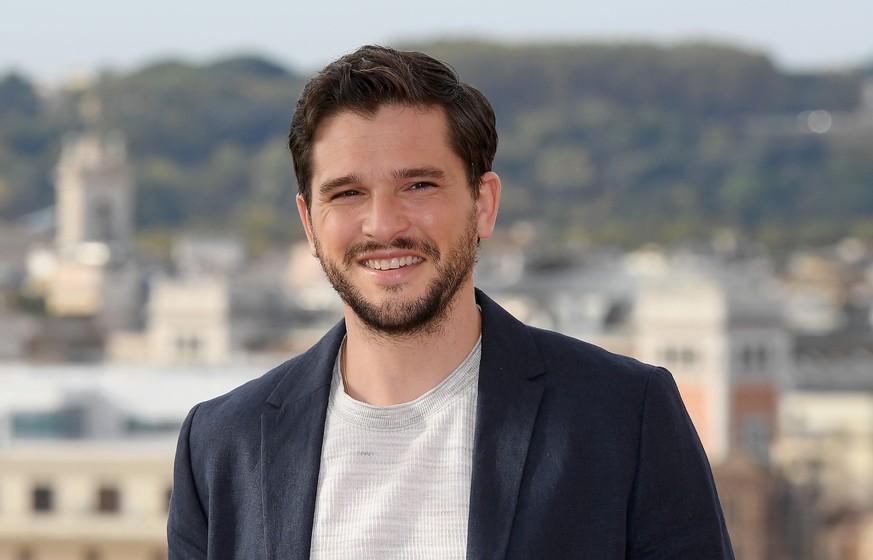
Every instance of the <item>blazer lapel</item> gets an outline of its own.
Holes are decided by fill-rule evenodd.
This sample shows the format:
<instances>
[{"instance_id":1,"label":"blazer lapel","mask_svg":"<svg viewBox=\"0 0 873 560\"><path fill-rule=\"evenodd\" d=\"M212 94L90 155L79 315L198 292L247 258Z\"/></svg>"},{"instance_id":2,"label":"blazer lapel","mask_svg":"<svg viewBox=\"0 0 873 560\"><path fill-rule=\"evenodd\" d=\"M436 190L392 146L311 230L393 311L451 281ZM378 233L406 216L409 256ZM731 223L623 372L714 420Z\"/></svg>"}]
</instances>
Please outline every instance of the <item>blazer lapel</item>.
<instances>
[{"instance_id":1,"label":"blazer lapel","mask_svg":"<svg viewBox=\"0 0 873 560\"><path fill-rule=\"evenodd\" d=\"M263 505L266 557L270 560L303 560L309 558L318 477L331 374L339 346L345 333L344 325L340 322L313 348L301 356L291 367L283 380L267 400L268 408L261 418L261 486Z\"/></svg>"},{"instance_id":2,"label":"blazer lapel","mask_svg":"<svg viewBox=\"0 0 873 560\"><path fill-rule=\"evenodd\" d=\"M511 316L483 294L477 291L477 299L482 310L482 359L480 367L479 390L469 517L467 559L505 558L527 454L544 386L532 379L544 372L538 351L526 327Z\"/></svg>"}]
</instances>

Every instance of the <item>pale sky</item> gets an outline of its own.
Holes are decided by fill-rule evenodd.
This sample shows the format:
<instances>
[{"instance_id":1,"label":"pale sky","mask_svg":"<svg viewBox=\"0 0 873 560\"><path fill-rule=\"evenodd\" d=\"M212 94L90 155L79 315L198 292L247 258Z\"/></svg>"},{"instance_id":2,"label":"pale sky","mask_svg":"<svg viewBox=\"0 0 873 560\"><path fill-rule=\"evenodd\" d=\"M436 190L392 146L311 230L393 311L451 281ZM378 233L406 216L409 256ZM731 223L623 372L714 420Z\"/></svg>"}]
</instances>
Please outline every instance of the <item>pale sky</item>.
<instances>
[{"instance_id":1,"label":"pale sky","mask_svg":"<svg viewBox=\"0 0 873 560\"><path fill-rule=\"evenodd\" d=\"M37 80L54 81L79 73L89 73L104 69L123 71L140 67L157 59L180 58L193 62L211 61L230 54L260 54L299 71L311 72L339 55L365 43L387 44L447 37L493 39L504 41L561 40L579 41L626 40L674 43L689 40L710 39L766 53L781 67L791 70L838 68L873 63L873 0L532 0L441 0L433 1L363 0L316 0L308 2L285 0L155 0L141 1L97 0L27 0L7 3L0 10L0 75L13 68Z\"/></svg>"}]
</instances>

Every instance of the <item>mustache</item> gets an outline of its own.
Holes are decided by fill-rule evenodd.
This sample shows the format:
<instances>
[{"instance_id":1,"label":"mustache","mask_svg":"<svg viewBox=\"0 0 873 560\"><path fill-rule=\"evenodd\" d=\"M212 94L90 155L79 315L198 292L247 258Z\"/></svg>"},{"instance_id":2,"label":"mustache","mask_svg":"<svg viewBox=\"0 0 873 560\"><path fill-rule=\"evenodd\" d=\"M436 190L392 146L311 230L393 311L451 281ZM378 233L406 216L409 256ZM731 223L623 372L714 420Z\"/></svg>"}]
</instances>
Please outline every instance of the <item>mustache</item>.
<instances>
[{"instance_id":1,"label":"mustache","mask_svg":"<svg viewBox=\"0 0 873 560\"><path fill-rule=\"evenodd\" d=\"M381 243L373 241L362 242L348 247L344 255L344 263L347 267L353 264L359 259L359 256L365 253L392 249L411 250L419 252L425 255L435 262L439 262L440 258L440 253L436 245L429 241L422 240L406 237L401 237L393 240L387 243Z\"/></svg>"}]
</instances>

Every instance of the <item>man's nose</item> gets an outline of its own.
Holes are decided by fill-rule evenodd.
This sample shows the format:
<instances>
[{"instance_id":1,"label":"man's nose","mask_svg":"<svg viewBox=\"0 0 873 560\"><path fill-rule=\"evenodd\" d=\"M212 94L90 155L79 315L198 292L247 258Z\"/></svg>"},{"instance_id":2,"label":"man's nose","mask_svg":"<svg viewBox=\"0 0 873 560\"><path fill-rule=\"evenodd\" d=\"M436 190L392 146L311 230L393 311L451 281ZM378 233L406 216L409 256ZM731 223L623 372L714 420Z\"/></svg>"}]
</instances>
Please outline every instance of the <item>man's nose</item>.
<instances>
[{"instance_id":1,"label":"man's nose","mask_svg":"<svg viewBox=\"0 0 873 560\"><path fill-rule=\"evenodd\" d=\"M394 193L387 194L379 193L371 196L364 218L363 227L363 233L376 241L389 242L407 230L410 226L409 215L403 204Z\"/></svg>"}]
</instances>

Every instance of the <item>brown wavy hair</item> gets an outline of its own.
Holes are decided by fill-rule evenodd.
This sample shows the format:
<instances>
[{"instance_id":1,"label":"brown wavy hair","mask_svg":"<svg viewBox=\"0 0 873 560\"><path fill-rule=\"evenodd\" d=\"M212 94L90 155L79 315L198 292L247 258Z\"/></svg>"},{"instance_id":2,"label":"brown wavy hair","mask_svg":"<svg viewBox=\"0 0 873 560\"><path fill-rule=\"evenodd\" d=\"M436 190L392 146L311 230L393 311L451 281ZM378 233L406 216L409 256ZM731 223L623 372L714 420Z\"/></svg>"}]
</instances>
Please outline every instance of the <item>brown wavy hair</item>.
<instances>
[{"instance_id":1,"label":"brown wavy hair","mask_svg":"<svg viewBox=\"0 0 873 560\"><path fill-rule=\"evenodd\" d=\"M454 70L446 64L420 52L400 51L385 47L368 45L338 59L327 66L306 84L298 101L291 121L288 144L292 155L299 191L309 208L311 203L312 147L317 128L324 120L346 110L372 118L383 105L399 105L423 108L441 107L447 116L450 146L467 166L469 186L473 195L477 197L481 175L491 170L498 143L494 110L481 92L460 80Z\"/></svg>"}]
</instances>

